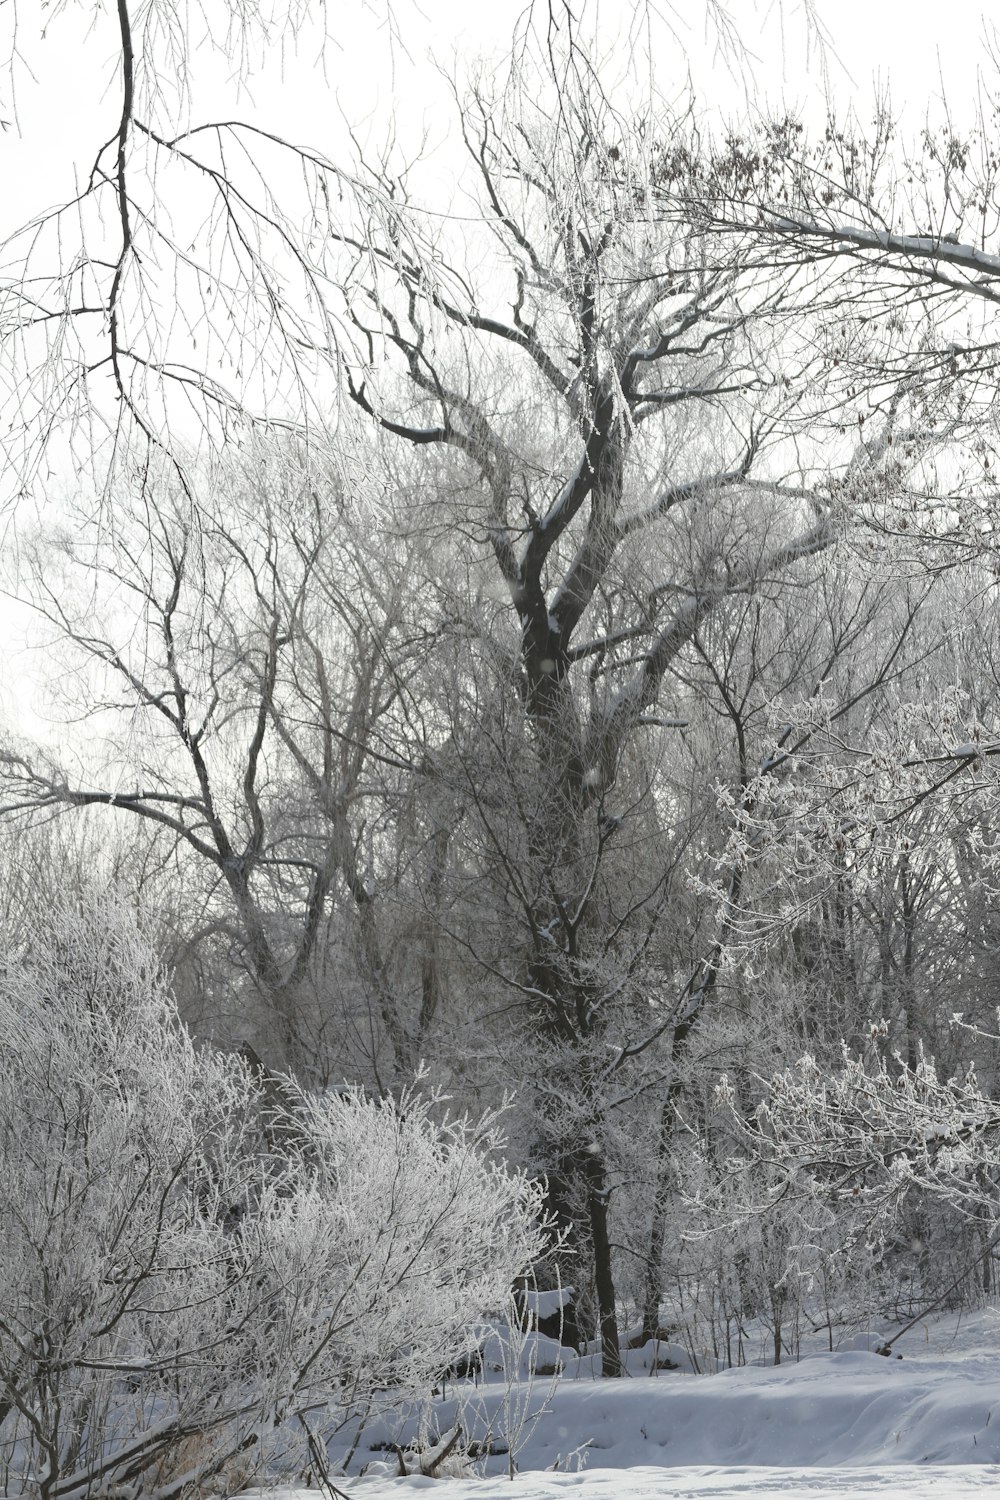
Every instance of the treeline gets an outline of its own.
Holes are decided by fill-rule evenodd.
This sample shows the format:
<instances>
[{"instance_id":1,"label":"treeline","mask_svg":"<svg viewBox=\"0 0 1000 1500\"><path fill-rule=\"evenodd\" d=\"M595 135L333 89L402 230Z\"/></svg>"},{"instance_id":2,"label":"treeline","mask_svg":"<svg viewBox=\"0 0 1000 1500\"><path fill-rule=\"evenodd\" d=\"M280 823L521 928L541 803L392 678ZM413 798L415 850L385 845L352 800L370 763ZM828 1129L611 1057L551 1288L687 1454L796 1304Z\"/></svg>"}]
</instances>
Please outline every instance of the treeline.
<instances>
[{"instance_id":1,"label":"treeline","mask_svg":"<svg viewBox=\"0 0 1000 1500\"><path fill-rule=\"evenodd\" d=\"M137 898L193 1034L227 1054L245 1044L307 1092L348 1084L387 1101L428 1080L464 1107L511 1098L509 1156L545 1184L549 1212L565 1236L562 1278L576 1287L577 1337L600 1340L605 1374L619 1373L623 1335L680 1323L714 1357L741 1358L750 1322L768 1326L775 1358L794 1349L796 1319L930 1298L967 1262L977 1287L991 1289L993 1171L989 1107L960 1099L989 1099L996 1069L995 346L997 167L986 124L926 133L920 153L906 153L884 111L869 134L832 122L814 139L787 117L712 136L692 106L626 112L571 27L556 48L528 28L501 74L474 77L456 105L477 224L441 216L383 161L347 175L304 153L312 217L264 269L307 277L314 322L279 299L259 337L280 337L328 421L275 409L259 422L207 372L191 378L211 416L200 452L153 420L181 373L163 356L156 397L118 381L119 438L100 493L69 487L18 549L18 590L41 618L68 724L58 746L11 739L2 762L10 930L94 871ZM909 1133L860 1108L856 1132L894 1144L845 1159L833 1126L849 1106L834 1086L808 1094L815 1134L787 1123L770 1081L807 1053L817 1076L911 1100ZM223 223L243 223L250 200L216 167ZM118 281L108 294L113 327L128 324ZM120 252L136 279L155 274L127 243ZM927 1055L958 1084L931 1088ZM125 205L133 189L121 175L105 183Z\"/></svg>"}]
</instances>

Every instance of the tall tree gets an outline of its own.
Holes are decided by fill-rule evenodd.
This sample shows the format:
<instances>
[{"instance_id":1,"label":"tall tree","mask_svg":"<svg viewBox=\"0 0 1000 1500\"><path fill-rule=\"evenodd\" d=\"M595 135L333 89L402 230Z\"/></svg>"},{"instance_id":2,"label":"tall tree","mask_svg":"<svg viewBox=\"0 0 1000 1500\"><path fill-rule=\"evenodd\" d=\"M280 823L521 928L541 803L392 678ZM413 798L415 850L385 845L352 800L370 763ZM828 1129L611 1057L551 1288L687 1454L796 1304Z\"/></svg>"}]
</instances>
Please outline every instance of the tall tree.
<instances>
[{"instance_id":1,"label":"tall tree","mask_svg":"<svg viewBox=\"0 0 1000 1500\"><path fill-rule=\"evenodd\" d=\"M479 572L503 592L488 628L489 691L476 679L487 749L465 754L466 794L483 852L518 933L513 947L481 958L508 988L531 1048L549 1047L549 1094L560 1099L543 1163L554 1186L584 1208L599 1310L605 1374L620 1371L601 1103L612 1077L656 1038L672 1034L675 1064L714 982L714 959L658 1014L638 1003L651 936L668 904L663 849L643 839L643 809L654 796L652 767L676 718L676 669L711 617L771 589L835 544L844 518L843 496L793 456L797 437L813 443L838 393L811 384L823 364L824 308L836 313L838 289L813 277L804 259L781 269L751 233L736 243L679 217L666 232L653 202L667 160L697 188L696 136L691 118L625 118L613 108L579 48L518 56L499 94L483 79L460 104L461 129L477 184L476 205L494 246L488 279L460 260L433 220L425 222L403 183L375 170L380 192L397 207L388 235L339 236L355 259L348 310L359 336L359 358L348 371L349 393L385 434L426 454L438 449L435 474L462 498L449 509ZM858 488L893 482L877 447L839 443L839 472ZM783 125L756 171L779 170L788 145Z\"/></svg>"}]
</instances>

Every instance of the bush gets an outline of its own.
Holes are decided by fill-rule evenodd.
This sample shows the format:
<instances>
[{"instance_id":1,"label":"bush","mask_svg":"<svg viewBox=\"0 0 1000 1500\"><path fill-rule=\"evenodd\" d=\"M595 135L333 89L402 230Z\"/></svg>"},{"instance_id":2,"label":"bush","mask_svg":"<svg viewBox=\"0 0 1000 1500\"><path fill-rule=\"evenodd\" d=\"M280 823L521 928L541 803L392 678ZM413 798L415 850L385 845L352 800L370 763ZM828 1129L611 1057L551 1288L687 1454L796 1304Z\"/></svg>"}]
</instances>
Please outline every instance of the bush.
<instances>
[{"instance_id":1,"label":"bush","mask_svg":"<svg viewBox=\"0 0 1000 1500\"><path fill-rule=\"evenodd\" d=\"M306 1411L314 1431L386 1386L403 1398L429 1387L437 1370L467 1349L477 1320L504 1300L513 1279L539 1250L538 1190L497 1163L495 1121L435 1120L432 1103L369 1102L357 1095L307 1099L288 1084L278 1105L239 1059L196 1048L178 1020L165 977L120 905L90 902L81 911L65 907L41 921L0 973L0 1195L6 1219L0 1239L0 1459L7 1493L28 1485L45 1500L107 1492L168 1500L243 1454L285 1443Z\"/></svg>"}]
</instances>

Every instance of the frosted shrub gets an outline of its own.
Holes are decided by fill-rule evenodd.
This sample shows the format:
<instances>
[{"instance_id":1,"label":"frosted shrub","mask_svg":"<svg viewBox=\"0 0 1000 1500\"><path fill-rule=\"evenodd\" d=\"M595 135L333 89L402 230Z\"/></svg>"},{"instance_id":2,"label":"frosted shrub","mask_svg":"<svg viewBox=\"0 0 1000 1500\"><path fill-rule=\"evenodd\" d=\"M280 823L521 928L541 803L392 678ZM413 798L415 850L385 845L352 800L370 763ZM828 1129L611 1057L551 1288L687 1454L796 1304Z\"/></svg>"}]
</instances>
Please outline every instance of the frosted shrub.
<instances>
[{"instance_id":1,"label":"frosted shrub","mask_svg":"<svg viewBox=\"0 0 1000 1500\"><path fill-rule=\"evenodd\" d=\"M770 1193L786 1215L799 1215L805 1223L826 1212L832 1229L816 1238L827 1261L826 1279L839 1296L828 1257L839 1248L840 1268L852 1284L854 1311L899 1296L898 1286L886 1285L908 1269L918 1306L928 1307L956 1294L966 1299L977 1294L973 1275L995 1241L997 1230L997 1144L1000 1139L1000 1113L995 1099L981 1089L973 1066L951 1077L940 1076L933 1060L921 1052L912 1067L899 1056L857 1056L843 1046L840 1067L822 1066L809 1054L771 1079L767 1094L749 1121L736 1109L728 1082L723 1081L719 1096L728 1103L746 1166L771 1185ZM747 1219L760 1214L760 1206L747 1209ZM873 1042L885 1033L875 1027Z\"/></svg>"},{"instance_id":2,"label":"frosted shrub","mask_svg":"<svg viewBox=\"0 0 1000 1500\"><path fill-rule=\"evenodd\" d=\"M514 1279L541 1250L539 1187L499 1164L496 1118L435 1120L436 1102L408 1096L398 1105L349 1095L312 1099L304 1096L294 1118L302 1133L299 1150L300 1192L277 1228L295 1263L313 1267L318 1295L325 1299L315 1315L321 1336L302 1379L321 1390L334 1386L345 1401L384 1386L410 1395L426 1390L444 1369L479 1342L481 1321L506 1305Z\"/></svg>"},{"instance_id":3,"label":"frosted shrub","mask_svg":"<svg viewBox=\"0 0 1000 1500\"><path fill-rule=\"evenodd\" d=\"M99 1493L167 1500L221 1470L232 1459L283 1443L308 1420L314 1432L383 1385L408 1396L468 1344L471 1326L504 1297L513 1278L538 1249L537 1189L495 1164L495 1123L434 1122L429 1107L409 1099L401 1109L352 1098L296 1099L275 1108L239 1060L196 1049L178 1021L166 981L129 921L111 905L61 911L39 925L20 954L9 953L0 975L0 1287L0 1486L70 1500Z\"/></svg>"},{"instance_id":4,"label":"frosted shrub","mask_svg":"<svg viewBox=\"0 0 1000 1500\"><path fill-rule=\"evenodd\" d=\"M872 1235L884 1235L895 1221L901 1203L913 1189L920 1189L990 1224L995 1219L995 1188L991 1173L995 1167L1000 1118L995 1100L981 1090L973 1066L953 1077L940 1077L933 1060L922 1053L914 1067L907 1067L899 1057L864 1059L844 1048L839 1069L821 1069L810 1055L771 1079L769 1095L760 1108L753 1137L757 1150L794 1177L797 1186L833 1201L854 1204Z\"/></svg>"}]
</instances>

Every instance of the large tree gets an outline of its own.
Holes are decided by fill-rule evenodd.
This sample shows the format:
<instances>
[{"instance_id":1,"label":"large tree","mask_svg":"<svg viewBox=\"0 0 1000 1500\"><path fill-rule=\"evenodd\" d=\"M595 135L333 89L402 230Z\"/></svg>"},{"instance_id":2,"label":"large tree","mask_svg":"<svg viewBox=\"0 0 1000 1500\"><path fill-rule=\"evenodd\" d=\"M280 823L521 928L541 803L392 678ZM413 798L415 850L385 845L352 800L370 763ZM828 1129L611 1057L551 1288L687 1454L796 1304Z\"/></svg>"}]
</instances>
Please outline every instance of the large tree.
<instances>
[{"instance_id":1,"label":"large tree","mask_svg":"<svg viewBox=\"0 0 1000 1500\"><path fill-rule=\"evenodd\" d=\"M725 930L688 982L649 1009L649 947L672 897L670 842L682 839L677 819L657 808L656 771L677 728L678 673L711 618L773 594L836 543L862 495L899 482L884 460L899 412L882 416L879 442L846 440L831 415L842 395L836 376L819 385L829 328L849 291L834 277L815 277L805 256L776 267L770 245L749 231L737 241L680 214L667 226L655 207L657 186L669 172L699 192L700 147L690 115L624 116L612 106L579 47L518 54L500 90L481 80L457 106L475 185L474 207L491 239L488 276L411 199L405 183L373 168L382 197L396 206L388 233L334 236L354 260L347 286L359 353L347 376L354 401L386 435L425 454L439 496L427 525L449 516L478 579L494 581L476 678L479 739L454 735L449 752L463 769L471 827L508 922L506 946L481 942L475 955L507 989L525 1041L547 1064L540 1108L549 1181L584 1217L593 1261L605 1373L620 1369L608 1213L606 1099L619 1072L663 1037L675 1068L714 981ZM793 126L781 121L752 170L765 177L782 171ZM728 148L715 161L718 176L744 170Z\"/></svg>"}]
</instances>

